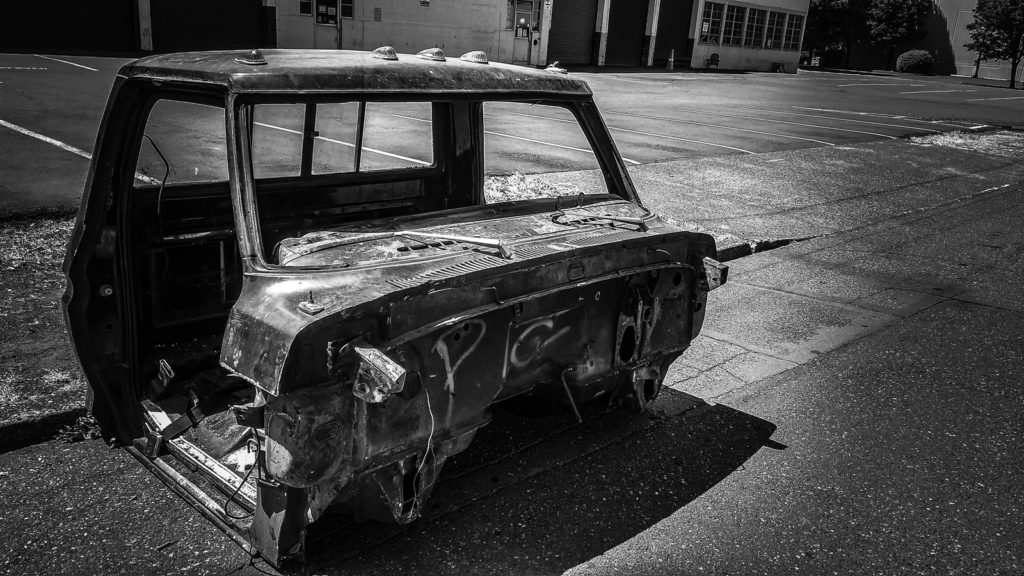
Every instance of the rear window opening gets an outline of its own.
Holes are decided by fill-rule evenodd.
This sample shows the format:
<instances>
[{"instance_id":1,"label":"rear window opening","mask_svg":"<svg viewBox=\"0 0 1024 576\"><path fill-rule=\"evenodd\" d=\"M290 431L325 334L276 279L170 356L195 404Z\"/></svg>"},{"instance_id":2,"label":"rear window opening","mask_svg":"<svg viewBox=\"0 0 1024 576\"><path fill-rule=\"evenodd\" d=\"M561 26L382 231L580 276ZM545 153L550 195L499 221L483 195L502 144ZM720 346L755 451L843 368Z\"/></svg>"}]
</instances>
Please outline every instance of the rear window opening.
<instances>
[{"instance_id":1,"label":"rear window opening","mask_svg":"<svg viewBox=\"0 0 1024 576\"><path fill-rule=\"evenodd\" d=\"M310 245L338 244L338 234L362 235L395 231L394 218L429 214L450 209L520 201L571 197L580 204L580 195L608 195L607 176L570 104L551 102L318 102L257 102L241 107L241 115L251 128L251 171L259 220L263 260L270 266L295 266L295 246L303 250ZM420 252L431 244L392 236L361 245L369 253L384 243L388 249L368 259L383 259L393 254ZM349 266L352 259L336 259L323 264L330 266Z\"/></svg>"}]
</instances>

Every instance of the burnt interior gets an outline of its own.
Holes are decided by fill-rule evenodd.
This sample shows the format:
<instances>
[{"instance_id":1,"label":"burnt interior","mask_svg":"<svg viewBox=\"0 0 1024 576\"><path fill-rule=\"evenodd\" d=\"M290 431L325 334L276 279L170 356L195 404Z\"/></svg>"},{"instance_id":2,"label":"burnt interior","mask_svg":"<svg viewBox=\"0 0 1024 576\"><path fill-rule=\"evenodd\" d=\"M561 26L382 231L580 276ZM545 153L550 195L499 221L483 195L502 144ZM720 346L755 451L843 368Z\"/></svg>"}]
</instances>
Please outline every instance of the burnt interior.
<instances>
[{"instance_id":1,"label":"burnt interior","mask_svg":"<svg viewBox=\"0 0 1024 576\"><path fill-rule=\"evenodd\" d=\"M253 401L254 388L219 365L220 350L227 317L242 288L243 270L228 181L197 184L142 185L133 189L129 204L128 274L132 279L135 322L136 396L153 400L175 420L200 400L217 398L215 409L190 433L194 441L218 459L241 446L244 429L230 421L229 405ZM431 104L434 164L428 167L254 180L263 252L271 264L278 241L361 221L425 213L482 203L482 104L478 102L436 102ZM161 362L175 373L171 379L161 379ZM243 104L239 113L242 118L252 109Z\"/></svg>"}]
</instances>

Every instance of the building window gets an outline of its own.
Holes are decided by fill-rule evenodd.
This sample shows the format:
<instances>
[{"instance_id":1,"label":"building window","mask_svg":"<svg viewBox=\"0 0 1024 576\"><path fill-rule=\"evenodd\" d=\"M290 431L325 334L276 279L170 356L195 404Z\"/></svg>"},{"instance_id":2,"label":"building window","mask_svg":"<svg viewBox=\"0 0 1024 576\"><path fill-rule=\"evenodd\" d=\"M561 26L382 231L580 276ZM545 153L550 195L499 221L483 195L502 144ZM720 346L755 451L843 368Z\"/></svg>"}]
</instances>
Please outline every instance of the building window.
<instances>
[{"instance_id":1,"label":"building window","mask_svg":"<svg viewBox=\"0 0 1024 576\"><path fill-rule=\"evenodd\" d=\"M516 33L516 37L526 37L533 33L538 33L540 28L541 18L542 0L508 0L507 6L506 29L509 30L515 29Z\"/></svg>"},{"instance_id":2,"label":"building window","mask_svg":"<svg viewBox=\"0 0 1024 576\"><path fill-rule=\"evenodd\" d=\"M339 4L340 10L340 16L343 18L354 18L354 0L340 0Z\"/></svg>"},{"instance_id":3,"label":"building window","mask_svg":"<svg viewBox=\"0 0 1024 576\"><path fill-rule=\"evenodd\" d=\"M766 31L765 47L771 49L781 49L782 45L783 31L786 15L785 13L775 12L771 12L768 16Z\"/></svg>"},{"instance_id":4,"label":"building window","mask_svg":"<svg viewBox=\"0 0 1024 576\"><path fill-rule=\"evenodd\" d=\"M724 4L712 2L706 2L704 6L699 42L706 43L718 44L720 38L722 23L722 19L724 8Z\"/></svg>"},{"instance_id":5,"label":"building window","mask_svg":"<svg viewBox=\"0 0 1024 576\"><path fill-rule=\"evenodd\" d=\"M765 23L767 15L767 11L762 9L757 9L751 8L748 15L743 44L746 47L759 47L763 46L764 40Z\"/></svg>"},{"instance_id":6,"label":"building window","mask_svg":"<svg viewBox=\"0 0 1024 576\"><path fill-rule=\"evenodd\" d=\"M785 30L785 35L783 47L784 50L790 50L794 51L799 50L800 46L801 34L804 17L797 15L789 15Z\"/></svg>"},{"instance_id":7,"label":"building window","mask_svg":"<svg viewBox=\"0 0 1024 576\"><path fill-rule=\"evenodd\" d=\"M300 15L313 15L312 0L299 0L298 6Z\"/></svg>"},{"instance_id":8,"label":"building window","mask_svg":"<svg viewBox=\"0 0 1024 576\"><path fill-rule=\"evenodd\" d=\"M747 10L746 7L731 5L726 8L722 41L722 45L732 45L737 46L741 45L743 30L743 26Z\"/></svg>"}]
</instances>

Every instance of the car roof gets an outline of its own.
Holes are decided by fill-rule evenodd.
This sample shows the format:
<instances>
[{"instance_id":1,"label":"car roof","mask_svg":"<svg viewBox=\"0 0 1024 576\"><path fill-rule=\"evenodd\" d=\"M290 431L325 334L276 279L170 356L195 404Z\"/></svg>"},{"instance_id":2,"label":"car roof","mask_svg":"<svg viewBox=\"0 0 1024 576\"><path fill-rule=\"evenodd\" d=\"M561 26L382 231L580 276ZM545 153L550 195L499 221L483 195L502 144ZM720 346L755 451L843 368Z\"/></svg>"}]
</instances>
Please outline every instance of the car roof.
<instances>
[{"instance_id":1,"label":"car roof","mask_svg":"<svg viewBox=\"0 0 1024 576\"><path fill-rule=\"evenodd\" d=\"M252 51L244 50L176 53L151 56L126 64L118 73L125 77L172 83L187 83L217 86L234 93L382 93L398 95L421 95L436 94L498 96L591 97L591 91L587 83L565 74L525 67L496 63L479 63L460 60L458 56L450 56L444 61L430 61L406 54L398 54L398 60L387 60L373 57L369 51L268 49L260 51L268 64L254 65L242 62Z\"/></svg>"}]
</instances>

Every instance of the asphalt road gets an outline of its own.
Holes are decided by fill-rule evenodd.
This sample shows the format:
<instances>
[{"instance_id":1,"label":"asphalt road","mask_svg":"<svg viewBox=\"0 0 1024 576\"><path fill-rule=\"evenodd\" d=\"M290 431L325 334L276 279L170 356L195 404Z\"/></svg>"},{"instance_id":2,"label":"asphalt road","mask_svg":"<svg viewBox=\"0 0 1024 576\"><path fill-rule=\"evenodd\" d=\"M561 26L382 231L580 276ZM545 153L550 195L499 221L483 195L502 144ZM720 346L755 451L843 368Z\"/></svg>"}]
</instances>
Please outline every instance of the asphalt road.
<instances>
[{"instance_id":1,"label":"asphalt road","mask_svg":"<svg viewBox=\"0 0 1024 576\"><path fill-rule=\"evenodd\" d=\"M1024 187L1017 183L916 210L850 231L831 234L733 262L730 282L712 294L704 334L676 369L652 416L590 410L580 427L567 418L524 421L501 413L447 468L424 518L406 528L323 520L312 530L305 574L785 574L1020 574L1024 567L1024 466L1018 457L1024 437L1024 262L1019 255L1024 242ZM0 570L15 574L256 574L266 571L175 497L125 453L92 441L71 445L43 444L0 456Z\"/></svg>"},{"instance_id":2,"label":"asphalt road","mask_svg":"<svg viewBox=\"0 0 1024 576\"><path fill-rule=\"evenodd\" d=\"M588 81L624 158L630 166L680 159L728 155L746 155L813 147L845 147L856 143L992 125L1003 126L1024 125L1024 98L1019 91L957 83L954 79L911 76L877 76L806 72L796 74L609 71L573 73ZM72 56L0 54L0 215L41 207L72 208L77 205L86 175L94 137L113 77L125 59ZM488 107L486 143L493 160L488 169L496 173L538 173L592 168L595 163L581 134L555 110L498 104ZM367 162L416 164L430 161L422 141L411 136L422 130L423 113L403 108L380 111L378 121L386 128L366 158ZM294 115L283 112L269 115L263 126L278 150L286 150L297 139ZM169 152L176 177L207 171L210 156L190 155L188 146ZM336 135L323 143L333 161L345 162L350 147L344 126L337 126ZM187 128L194 141L211 141L211 124L197 116ZM183 143L168 137L161 143L170 149Z\"/></svg>"},{"instance_id":3,"label":"asphalt road","mask_svg":"<svg viewBox=\"0 0 1024 576\"><path fill-rule=\"evenodd\" d=\"M648 204L676 219L752 237L810 238L731 263L730 282L712 294L703 334L674 368L652 416L590 409L582 426L565 417L526 421L500 413L467 451L449 462L424 519L404 528L321 520L310 533L308 574L795 574L1019 574L1024 572L1024 466L1018 457L1024 436L1024 258L1024 148L1018 133L938 143L904 137L984 124L1020 124L1024 101L1019 92L964 86L940 79L798 74L586 73L625 157L646 163L632 170ZM257 574L264 570L122 451L95 442L43 444L0 455L0 574ZM116 61L78 57L63 59L91 69L22 54L0 59L0 79L0 120L61 142L66 147L0 126L0 194L18 182L64 193L49 197L59 205L81 191L67 183L81 173ZM499 109L497 132L554 144L554 129L516 131L519 117ZM615 116L623 107L658 119ZM737 129L786 134L777 140ZM67 108L51 105L57 96L74 100ZM756 156L721 147L739 143ZM684 119L734 128L665 121Z\"/></svg>"}]
</instances>

